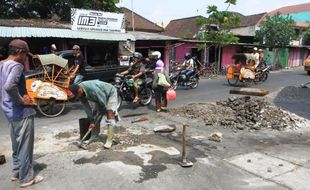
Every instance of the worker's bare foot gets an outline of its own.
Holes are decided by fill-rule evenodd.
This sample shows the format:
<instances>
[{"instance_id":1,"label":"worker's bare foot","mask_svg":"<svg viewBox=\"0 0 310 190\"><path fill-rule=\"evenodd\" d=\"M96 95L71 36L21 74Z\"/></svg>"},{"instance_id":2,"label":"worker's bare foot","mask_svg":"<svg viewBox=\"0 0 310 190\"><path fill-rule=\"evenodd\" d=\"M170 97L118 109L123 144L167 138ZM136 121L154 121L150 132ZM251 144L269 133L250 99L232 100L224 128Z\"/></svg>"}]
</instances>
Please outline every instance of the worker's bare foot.
<instances>
[{"instance_id":1,"label":"worker's bare foot","mask_svg":"<svg viewBox=\"0 0 310 190\"><path fill-rule=\"evenodd\" d=\"M137 96L136 96L133 101L133 103L135 103L139 101L139 97Z\"/></svg>"},{"instance_id":2,"label":"worker's bare foot","mask_svg":"<svg viewBox=\"0 0 310 190\"><path fill-rule=\"evenodd\" d=\"M36 176L36 177L28 182L24 183L19 186L22 188L26 188L39 183L43 181L44 178L41 176Z\"/></svg>"},{"instance_id":3,"label":"worker's bare foot","mask_svg":"<svg viewBox=\"0 0 310 190\"><path fill-rule=\"evenodd\" d=\"M17 181L19 179L18 176L12 176L11 179L12 182Z\"/></svg>"}]
</instances>

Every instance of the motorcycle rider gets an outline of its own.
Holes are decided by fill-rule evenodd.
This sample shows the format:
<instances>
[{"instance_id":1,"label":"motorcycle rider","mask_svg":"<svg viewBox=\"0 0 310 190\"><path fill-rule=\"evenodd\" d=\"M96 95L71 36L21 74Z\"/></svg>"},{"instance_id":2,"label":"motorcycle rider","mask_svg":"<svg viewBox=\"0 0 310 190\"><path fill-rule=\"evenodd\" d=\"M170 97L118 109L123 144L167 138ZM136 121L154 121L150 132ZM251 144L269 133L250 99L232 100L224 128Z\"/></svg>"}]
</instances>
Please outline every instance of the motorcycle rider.
<instances>
[{"instance_id":1,"label":"motorcycle rider","mask_svg":"<svg viewBox=\"0 0 310 190\"><path fill-rule=\"evenodd\" d=\"M134 85L135 97L133 101L134 103L139 101L139 90L145 79L145 66L142 61L143 61L143 57L141 53L137 52L134 52L133 55L133 60L131 64L130 65L129 69L121 73L121 75L130 75L134 81Z\"/></svg>"},{"instance_id":2,"label":"motorcycle rider","mask_svg":"<svg viewBox=\"0 0 310 190\"><path fill-rule=\"evenodd\" d=\"M181 70L181 74L185 74L186 76L186 81L188 81L190 77L194 72L194 60L192 58L191 54L187 52L184 57L185 59L185 60L182 65L182 66L186 68L182 71Z\"/></svg>"}]
</instances>

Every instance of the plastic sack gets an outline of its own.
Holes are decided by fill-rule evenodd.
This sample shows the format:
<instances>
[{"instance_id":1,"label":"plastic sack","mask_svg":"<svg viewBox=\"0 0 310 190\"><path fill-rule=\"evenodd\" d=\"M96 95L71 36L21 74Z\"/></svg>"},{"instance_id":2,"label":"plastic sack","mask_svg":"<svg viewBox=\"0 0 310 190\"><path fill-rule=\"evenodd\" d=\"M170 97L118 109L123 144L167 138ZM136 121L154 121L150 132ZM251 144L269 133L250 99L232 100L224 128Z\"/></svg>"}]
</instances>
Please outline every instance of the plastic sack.
<instances>
[{"instance_id":1,"label":"plastic sack","mask_svg":"<svg viewBox=\"0 0 310 190\"><path fill-rule=\"evenodd\" d=\"M166 94L167 100L170 101L176 100L176 91L172 89L169 89Z\"/></svg>"},{"instance_id":2,"label":"plastic sack","mask_svg":"<svg viewBox=\"0 0 310 190\"><path fill-rule=\"evenodd\" d=\"M166 76L164 74L160 73L158 73L158 85L165 87L170 87L170 85L166 79Z\"/></svg>"}]
</instances>

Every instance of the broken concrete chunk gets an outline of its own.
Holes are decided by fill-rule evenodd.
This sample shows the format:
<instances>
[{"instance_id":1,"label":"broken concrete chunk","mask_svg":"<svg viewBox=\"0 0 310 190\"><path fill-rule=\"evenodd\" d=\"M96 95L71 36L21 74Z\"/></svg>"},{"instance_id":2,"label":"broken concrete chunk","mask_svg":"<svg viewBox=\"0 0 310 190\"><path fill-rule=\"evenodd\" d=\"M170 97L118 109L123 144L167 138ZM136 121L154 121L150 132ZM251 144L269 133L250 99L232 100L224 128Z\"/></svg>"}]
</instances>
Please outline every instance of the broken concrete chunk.
<instances>
[{"instance_id":1,"label":"broken concrete chunk","mask_svg":"<svg viewBox=\"0 0 310 190\"><path fill-rule=\"evenodd\" d=\"M152 130L155 132L162 133L167 133L172 132L176 130L176 125L172 124L173 125L164 125L156 127Z\"/></svg>"},{"instance_id":2,"label":"broken concrete chunk","mask_svg":"<svg viewBox=\"0 0 310 190\"><path fill-rule=\"evenodd\" d=\"M214 132L216 133L212 133L208 138L208 140L218 142L222 142L223 136L223 134L219 132Z\"/></svg>"}]
</instances>

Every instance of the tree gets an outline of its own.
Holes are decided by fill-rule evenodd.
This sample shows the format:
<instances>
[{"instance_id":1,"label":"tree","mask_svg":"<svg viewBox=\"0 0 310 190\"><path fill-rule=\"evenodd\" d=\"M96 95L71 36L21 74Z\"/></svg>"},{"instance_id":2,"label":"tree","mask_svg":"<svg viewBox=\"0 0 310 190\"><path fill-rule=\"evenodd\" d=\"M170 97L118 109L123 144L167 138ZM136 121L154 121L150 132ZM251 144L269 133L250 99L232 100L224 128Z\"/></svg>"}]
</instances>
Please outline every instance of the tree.
<instances>
[{"instance_id":1,"label":"tree","mask_svg":"<svg viewBox=\"0 0 310 190\"><path fill-rule=\"evenodd\" d=\"M221 53L221 48L229 44L238 42L239 38L234 35L231 31L231 29L239 25L240 21L240 17L234 13L227 11L231 5L236 5L237 0L227 0L224 2L228 5L225 11L219 11L216 5L208 6L207 12L209 16L206 20L202 17L197 19L197 22L202 28L201 32L197 36L198 39L203 40L209 43L212 43L215 47L219 48L219 52L218 56L220 57ZM219 71L220 63L220 59L218 59L218 63L217 65ZM205 45L203 45L198 48L205 48Z\"/></svg>"},{"instance_id":2,"label":"tree","mask_svg":"<svg viewBox=\"0 0 310 190\"><path fill-rule=\"evenodd\" d=\"M65 20L70 21L70 8L79 8L96 10L113 12L118 11L118 9L115 4L119 2L119 0L62 0L64 1L56 0L2 0L0 4L0 18L36 18L47 19L52 17L55 15L60 16L61 20Z\"/></svg>"},{"instance_id":3,"label":"tree","mask_svg":"<svg viewBox=\"0 0 310 190\"><path fill-rule=\"evenodd\" d=\"M256 33L255 37L259 42L261 44L266 45L272 47L280 47L284 46L289 45L290 41L296 37L296 33L294 27L293 28L294 20L289 16L284 16L279 13L275 14L277 15L271 16L267 16L266 20L260 25L260 29L256 31Z\"/></svg>"},{"instance_id":4,"label":"tree","mask_svg":"<svg viewBox=\"0 0 310 190\"><path fill-rule=\"evenodd\" d=\"M302 45L304 45L309 46L310 44L310 27L308 28L307 29L304 33L303 36L303 40Z\"/></svg>"}]
</instances>

